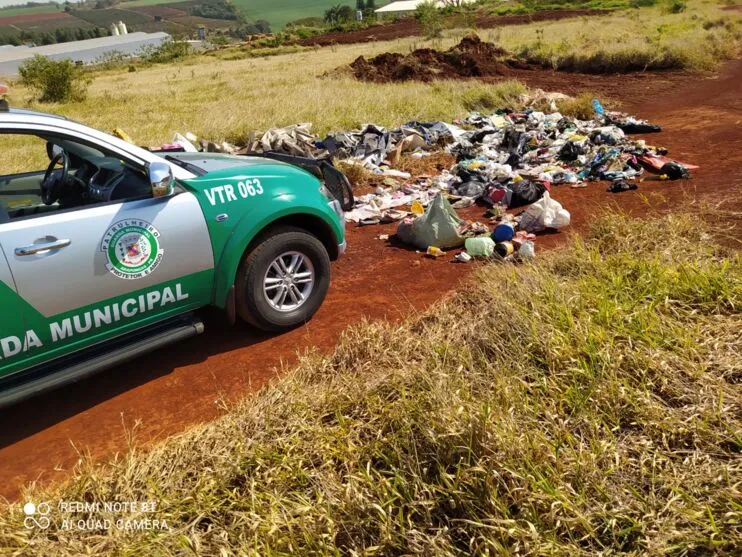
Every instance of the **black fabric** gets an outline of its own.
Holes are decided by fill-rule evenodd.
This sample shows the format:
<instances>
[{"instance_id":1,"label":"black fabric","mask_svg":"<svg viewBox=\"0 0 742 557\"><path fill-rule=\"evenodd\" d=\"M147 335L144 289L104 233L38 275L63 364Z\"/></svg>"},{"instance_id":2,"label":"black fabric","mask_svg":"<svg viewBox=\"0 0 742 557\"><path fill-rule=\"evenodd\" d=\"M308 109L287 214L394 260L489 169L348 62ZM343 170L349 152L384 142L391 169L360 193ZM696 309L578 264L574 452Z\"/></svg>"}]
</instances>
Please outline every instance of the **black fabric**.
<instances>
[{"instance_id":1,"label":"black fabric","mask_svg":"<svg viewBox=\"0 0 742 557\"><path fill-rule=\"evenodd\" d=\"M571 162L576 160L579 155L583 153L581 146L569 140L562 148L559 153L558 158L564 161Z\"/></svg>"},{"instance_id":2,"label":"black fabric","mask_svg":"<svg viewBox=\"0 0 742 557\"><path fill-rule=\"evenodd\" d=\"M524 132L517 131L512 128L508 128L506 131L501 144L501 147L511 153L522 155L524 155L527 138Z\"/></svg>"},{"instance_id":3,"label":"black fabric","mask_svg":"<svg viewBox=\"0 0 742 557\"><path fill-rule=\"evenodd\" d=\"M459 185L456 189L456 193L461 196L470 197L480 197L484 192L486 188L486 184L481 181L477 180L471 180L463 183Z\"/></svg>"},{"instance_id":4,"label":"black fabric","mask_svg":"<svg viewBox=\"0 0 742 557\"><path fill-rule=\"evenodd\" d=\"M488 130L481 130L474 133L468 140L472 143L481 143L486 136L492 134L497 131L493 129Z\"/></svg>"},{"instance_id":5,"label":"black fabric","mask_svg":"<svg viewBox=\"0 0 742 557\"><path fill-rule=\"evenodd\" d=\"M662 130L661 126L651 124L647 124L627 123L626 124L616 123L615 125L621 129L624 133L631 134L655 133L663 131Z\"/></svg>"},{"instance_id":6,"label":"black fabric","mask_svg":"<svg viewBox=\"0 0 742 557\"><path fill-rule=\"evenodd\" d=\"M636 184L623 179L615 180L607 190L608 192L615 193L632 190L636 190L637 186Z\"/></svg>"},{"instance_id":7,"label":"black fabric","mask_svg":"<svg viewBox=\"0 0 742 557\"><path fill-rule=\"evenodd\" d=\"M483 181L483 177L481 173L480 173L475 170L469 170L460 166L457 173L458 177L461 178L462 182L477 181Z\"/></svg>"},{"instance_id":8,"label":"black fabric","mask_svg":"<svg viewBox=\"0 0 742 557\"><path fill-rule=\"evenodd\" d=\"M685 178L689 178L689 172L687 168L676 162L669 162L664 164L660 170L660 174L667 175L669 179L674 180Z\"/></svg>"},{"instance_id":9,"label":"black fabric","mask_svg":"<svg viewBox=\"0 0 742 557\"><path fill-rule=\"evenodd\" d=\"M511 166L511 168L515 169L520 168L521 164L521 156L517 154L513 153L507 158L506 164Z\"/></svg>"},{"instance_id":10,"label":"black fabric","mask_svg":"<svg viewBox=\"0 0 742 557\"><path fill-rule=\"evenodd\" d=\"M531 204L539 200L544 194L546 190L545 186L541 183L527 180L512 183L508 186L512 193L510 199L509 208L515 208Z\"/></svg>"}]
</instances>

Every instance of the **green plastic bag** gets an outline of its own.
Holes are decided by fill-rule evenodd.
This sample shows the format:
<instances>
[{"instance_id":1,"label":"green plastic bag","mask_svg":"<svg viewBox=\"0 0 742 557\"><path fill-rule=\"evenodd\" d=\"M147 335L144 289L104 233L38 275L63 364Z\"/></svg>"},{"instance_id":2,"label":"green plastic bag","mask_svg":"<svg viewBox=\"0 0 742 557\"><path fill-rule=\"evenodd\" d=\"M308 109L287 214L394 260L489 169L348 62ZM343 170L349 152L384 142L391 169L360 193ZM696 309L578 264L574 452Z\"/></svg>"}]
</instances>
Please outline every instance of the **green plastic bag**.
<instances>
[{"instance_id":1,"label":"green plastic bag","mask_svg":"<svg viewBox=\"0 0 742 557\"><path fill-rule=\"evenodd\" d=\"M426 249L431 245L445 250L463 245L465 238L459 234L458 229L462 221L446 198L440 192L427 207L424 214L411 221L405 219L399 225L397 231L398 238L405 243L412 245L420 249Z\"/></svg>"}]
</instances>

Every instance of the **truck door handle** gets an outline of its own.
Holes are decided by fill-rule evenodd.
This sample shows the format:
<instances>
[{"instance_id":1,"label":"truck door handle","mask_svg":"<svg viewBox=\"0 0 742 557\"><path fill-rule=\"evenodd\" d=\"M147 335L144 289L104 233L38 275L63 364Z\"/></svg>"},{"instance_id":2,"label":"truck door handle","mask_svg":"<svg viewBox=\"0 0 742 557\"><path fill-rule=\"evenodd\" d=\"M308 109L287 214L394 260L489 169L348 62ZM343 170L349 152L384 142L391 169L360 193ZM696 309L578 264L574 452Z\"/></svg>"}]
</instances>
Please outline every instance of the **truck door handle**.
<instances>
[{"instance_id":1,"label":"truck door handle","mask_svg":"<svg viewBox=\"0 0 742 557\"><path fill-rule=\"evenodd\" d=\"M50 242L35 244L28 246L16 248L14 253L18 256L24 256L36 254L45 251L64 248L71 244L71 240L67 239L61 239Z\"/></svg>"}]
</instances>

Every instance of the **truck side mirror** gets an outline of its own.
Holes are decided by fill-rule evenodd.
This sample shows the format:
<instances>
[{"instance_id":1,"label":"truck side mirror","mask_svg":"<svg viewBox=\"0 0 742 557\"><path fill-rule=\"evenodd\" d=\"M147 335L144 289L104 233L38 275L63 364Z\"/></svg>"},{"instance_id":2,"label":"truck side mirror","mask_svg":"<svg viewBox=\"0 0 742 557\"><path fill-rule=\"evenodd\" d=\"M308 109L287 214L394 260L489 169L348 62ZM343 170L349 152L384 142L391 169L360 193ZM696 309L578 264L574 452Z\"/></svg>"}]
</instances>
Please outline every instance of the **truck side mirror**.
<instances>
[{"instance_id":1,"label":"truck side mirror","mask_svg":"<svg viewBox=\"0 0 742 557\"><path fill-rule=\"evenodd\" d=\"M174 185L174 180L171 168L167 163L155 162L149 163L148 174L153 197L159 197L168 196L173 193Z\"/></svg>"}]
</instances>

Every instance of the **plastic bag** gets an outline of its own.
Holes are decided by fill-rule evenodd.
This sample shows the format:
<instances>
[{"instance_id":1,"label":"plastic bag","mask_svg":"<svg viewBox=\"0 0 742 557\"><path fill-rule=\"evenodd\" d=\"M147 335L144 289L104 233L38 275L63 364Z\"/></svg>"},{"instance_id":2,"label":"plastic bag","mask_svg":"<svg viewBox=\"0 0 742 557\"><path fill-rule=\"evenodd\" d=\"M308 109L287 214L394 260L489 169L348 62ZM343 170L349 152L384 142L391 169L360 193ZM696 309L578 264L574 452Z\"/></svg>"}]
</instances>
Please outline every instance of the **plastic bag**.
<instances>
[{"instance_id":1,"label":"plastic bag","mask_svg":"<svg viewBox=\"0 0 742 557\"><path fill-rule=\"evenodd\" d=\"M558 202L552 199L549 193L545 192L542 198L528 207L521 215L519 225L519 229L531 232L536 232L548 228L560 229L569 225L571 218L570 213Z\"/></svg>"},{"instance_id":2,"label":"plastic bag","mask_svg":"<svg viewBox=\"0 0 742 557\"><path fill-rule=\"evenodd\" d=\"M510 184L509 187L512 193L508 203L508 208L517 208L522 206L531 204L541 199L546 191L545 186L541 183L534 182L526 180Z\"/></svg>"},{"instance_id":3,"label":"plastic bag","mask_svg":"<svg viewBox=\"0 0 742 557\"><path fill-rule=\"evenodd\" d=\"M488 235L483 237L466 238L465 245L466 253L473 257L491 257L494 252L495 247L495 243Z\"/></svg>"},{"instance_id":4,"label":"plastic bag","mask_svg":"<svg viewBox=\"0 0 742 557\"><path fill-rule=\"evenodd\" d=\"M398 226L397 235L400 240L417 248L426 250L429 246L433 246L444 249L458 247L464 243L464 239L459 233L458 229L462 221L446 199L439 193L426 209L424 214L414 219L405 219Z\"/></svg>"},{"instance_id":5,"label":"plastic bag","mask_svg":"<svg viewBox=\"0 0 742 557\"><path fill-rule=\"evenodd\" d=\"M480 181L476 180L471 180L463 183L456 187L456 194L460 196L476 198L480 197L484 192L486 188L486 184Z\"/></svg>"}]
</instances>

